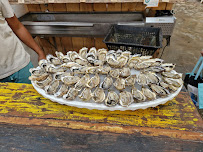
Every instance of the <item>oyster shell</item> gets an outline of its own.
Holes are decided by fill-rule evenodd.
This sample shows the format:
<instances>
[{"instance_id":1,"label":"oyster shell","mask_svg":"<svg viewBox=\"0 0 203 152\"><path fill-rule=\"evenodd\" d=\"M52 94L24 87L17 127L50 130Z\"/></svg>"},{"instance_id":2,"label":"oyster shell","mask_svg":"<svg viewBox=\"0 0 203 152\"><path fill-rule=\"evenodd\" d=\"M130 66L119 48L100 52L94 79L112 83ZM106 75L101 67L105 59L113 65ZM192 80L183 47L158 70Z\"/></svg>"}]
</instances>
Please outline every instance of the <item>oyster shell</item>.
<instances>
[{"instance_id":1,"label":"oyster shell","mask_svg":"<svg viewBox=\"0 0 203 152\"><path fill-rule=\"evenodd\" d=\"M71 67L70 70L73 74L85 74L87 69L87 67L86 66L83 66L79 67Z\"/></svg>"},{"instance_id":2,"label":"oyster shell","mask_svg":"<svg viewBox=\"0 0 203 152\"><path fill-rule=\"evenodd\" d=\"M96 55L97 57L97 49L95 47L91 47L93 48L90 48L89 53L92 53Z\"/></svg>"},{"instance_id":3,"label":"oyster shell","mask_svg":"<svg viewBox=\"0 0 203 152\"><path fill-rule=\"evenodd\" d=\"M123 51L119 49L115 52L117 57L122 56L120 55L124 52Z\"/></svg>"},{"instance_id":4,"label":"oyster shell","mask_svg":"<svg viewBox=\"0 0 203 152\"><path fill-rule=\"evenodd\" d=\"M160 86L155 84L151 84L150 87L157 95L161 96L161 97L166 96L171 93L166 89Z\"/></svg>"},{"instance_id":5,"label":"oyster shell","mask_svg":"<svg viewBox=\"0 0 203 152\"><path fill-rule=\"evenodd\" d=\"M39 76L45 73L45 70L43 68L37 67L38 68L33 68L29 69L29 71L31 74L32 75Z\"/></svg>"},{"instance_id":6,"label":"oyster shell","mask_svg":"<svg viewBox=\"0 0 203 152\"><path fill-rule=\"evenodd\" d=\"M43 59L39 61L38 64L40 67L45 69L50 63L47 63L49 62L45 59Z\"/></svg>"},{"instance_id":7,"label":"oyster shell","mask_svg":"<svg viewBox=\"0 0 203 152\"><path fill-rule=\"evenodd\" d=\"M102 103L105 99L105 93L103 89L98 87L97 87L93 93L93 95L92 99L97 103Z\"/></svg>"},{"instance_id":8,"label":"oyster shell","mask_svg":"<svg viewBox=\"0 0 203 152\"><path fill-rule=\"evenodd\" d=\"M152 56L142 56L138 59L145 61L143 60L148 60L152 58Z\"/></svg>"},{"instance_id":9,"label":"oyster shell","mask_svg":"<svg viewBox=\"0 0 203 152\"><path fill-rule=\"evenodd\" d=\"M104 90L108 89L112 86L113 82L113 80L110 76L106 76L108 77L105 77L103 82L102 82L100 87L104 89Z\"/></svg>"},{"instance_id":10,"label":"oyster shell","mask_svg":"<svg viewBox=\"0 0 203 152\"><path fill-rule=\"evenodd\" d=\"M58 72L53 74L53 79L56 80L61 80L61 77L67 76L71 76L71 74L67 72Z\"/></svg>"},{"instance_id":11,"label":"oyster shell","mask_svg":"<svg viewBox=\"0 0 203 152\"><path fill-rule=\"evenodd\" d=\"M120 76L123 77L127 77L131 75L131 73L130 68L122 68L120 71Z\"/></svg>"},{"instance_id":12,"label":"oyster shell","mask_svg":"<svg viewBox=\"0 0 203 152\"><path fill-rule=\"evenodd\" d=\"M164 88L168 88L170 86L168 84L164 82L160 82L160 86L162 86Z\"/></svg>"},{"instance_id":13,"label":"oyster shell","mask_svg":"<svg viewBox=\"0 0 203 152\"><path fill-rule=\"evenodd\" d=\"M79 55L84 59L86 59L87 51L88 53L88 48L87 47L83 47L83 48L79 50Z\"/></svg>"},{"instance_id":14,"label":"oyster shell","mask_svg":"<svg viewBox=\"0 0 203 152\"><path fill-rule=\"evenodd\" d=\"M46 72L54 73L59 72L63 72L66 70L62 67L57 67L52 64L48 64L50 65L46 66L45 71L46 69Z\"/></svg>"},{"instance_id":15,"label":"oyster shell","mask_svg":"<svg viewBox=\"0 0 203 152\"><path fill-rule=\"evenodd\" d=\"M82 58L83 57L78 57L80 58L76 58L75 61L75 62L79 64L79 65L86 66L88 65L88 61L87 60Z\"/></svg>"},{"instance_id":16,"label":"oyster shell","mask_svg":"<svg viewBox=\"0 0 203 152\"><path fill-rule=\"evenodd\" d=\"M178 73L174 71L173 72L169 71L171 72L162 72L162 75L169 78L177 79L182 78L182 74L180 73Z\"/></svg>"},{"instance_id":17,"label":"oyster shell","mask_svg":"<svg viewBox=\"0 0 203 152\"><path fill-rule=\"evenodd\" d=\"M72 62L75 62L77 60L75 59L81 58L77 52L73 51L68 54Z\"/></svg>"},{"instance_id":18,"label":"oyster shell","mask_svg":"<svg viewBox=\"0 0 203 152\"><path fill-rule=\"evenodd\" d=\"M175 64L171 63L165 63L160 65L162 66L160 67L164 68L166 72L172 71L175 67Z\"/></svg>"},{"instance_id":19,"label":"oyster shell","mask_svg":"<svg viewBox=\"0 0 203 152\"><path fill-rule=\"evenodd\" d=\"M151 67L144 69L145 73L147 71L157 72L158 73L164 71L165 69L160 66L155 66Z\"/></svg>"},{"instance_id":20,"label":"oyster shell","mask_svg":"<svg viewBox=\"0 0 203 152\"><path fill-rule=\"evenodd\" d=\"M70 88L67 93L68 94L63 95L63 98L69 100L74 100L78 95L78 91L74 88Z\"/></svg>"},{"instance_id":21,"label":"oyster shell","mask_svg":"<svg viewBox=\"0 0 203 152\"><path fill-rule=\"evenodd\" d=\"M87 67L86 69L86 73L89 74L94 74L98 73L98 67Z\"/></svg>"},{"instance_id":22,"label":"oyster shell","mask_svg":"<svg viewBox=\"0 0 203 152\"><path fill-rule=\"evenodd\" d=\"M169 84L168 87L172 92L174 92L178 90L178 87L176 87L171 84Z\"/></svg>"},{"instance_id":23,"label":"oyster shell","mask_svg":"<svg viewBox=\"0 0 203 152\"><path fill-rule=\"evenodd\" d=\"M105 63L103 61L99 60L95 60L94 62L94 66L101 66Z\"/></svg>"},{"instance_id":24,"label":"oyster shell","mask_svg":"<svg viewBox=\"0 0 203 152\"><path fill-rule=\"evenodd\" d=\"M118 69L113 69L115 70L110 70L110 73L109 73L111 77L115 78L119 78L120 70Z\"/></svg>"},{"instance_id":25,"label":"oyster shell","mask_svg":"<svg viewBox=\"0 0 203 152\"><path fill-rule=\"evenodd\" d=\"M59 88L59 90L53 95L56 97L61 97L67 93L68 91L68 86L64 84L62 84Z\"/></svg>"},{"instance_id":26,"label":"oyster shell","mask_svg":"<svg viewBox=\"0 0 203 152\"><path fill-rule=\"evenodd\" d=\"M54 94L55 93L57 88L58 88L59 84L59 81L57 80L53 80L47 87L46 85L44 89L47 94Z\"/></svg>"},{"instance_id":27,"label":"oyster shell","mask_svg":"<svg viewBox=\"0 0 203 152\"><path fill-rule=\"evenodd\" d=\"M54 57L54 56L50 54L46 56L47 61L53 64L54 65L61 65L62 64L61 60L56 57Z\"/></svg>"},{"instance_id":28,"label":"oyster shell","mask_svg":"<svg viewBox=\"0 0 203 152\"><path fill-rule=\"evenodd\" d=\"M80 77L76 76L63 76L65 77L61 77L61 81L65 84L67 85L71 85L77 83L80 79Z\"/></svg>"},{"instance_id":29,"label":"oyster shell","mask_svg":"<svg viewBox=\"0 0 203 152\"><path fill-rule=\"evenodd\" d=\"M131 52L129 51L124 51L124 53L123 51L121 55L124 56L128 57L129 58L131 54Z\"/></svg>"},{"instance_id":30,"label":"oyster shell","mask_svg":"<svg viewBox=\"0 0 203 152\"><path fill-rule=\"evenodd\" d=\"M142 92L145 97L149 100L153 100L156 99L156 94L147 88L142 88Z\"/></svg>"},{"instance_id":31,"label":"oyster shell","mask_svg":"<svg viewBox=\"0 0 203 152\"><path fill-rule=\"evenodd\" d=\"M98 74L94 74L96 75L93 77L88 81L86 86L89 88L93 88L99 85L100 81L100 78Z\"/></svg>"},{"instance_id":32,"label":"oyster shell","mask_svg":"<svg viewBox=\"0 0 203 152\"><path fill-rule=\"evenodd\" d=\"M107 57L107 62L110 66L114 67L118 67L119 65L119 61L117 61L114 57L110 56L112 57Z\"/></svg>"},{"instance_id":33,"label":"oyster shell","mask_svg":"<svg viewBox=\"0 0 203 152\"><path fill-rule=\"evenodd\" d=\"M145 62L142 61L138 62L138 63L134 65L134 69L141 70L139 69L144 69L149 67L153 64L150 62Z\"/></svg>"},{"instance_id":34,"label":"oyster shell","mask_svg":"<svg viewBox=\"0 0 203 152\"><path fill-rule=\"evenodd\" d=\"M100 74L109 74L110 70L111 72L111 68L108 64L107 66L100 67L98 70Z\"/></svg>"},{"instance_id":35,"label":"oyster shell","mask_svg":"<svg viewBox=\"0 0 203 152\"><path fill-rule=\"evenodd\" d=\"M129 105L133 103L134 99L133 101L133 97L131 93L126 91L124 91L120 93L119 96L119 101L120 105L124 107L128 107Z\"/></svg>"},{"instance_id":36,"label":"oyster shell","mask_svg":"<svg viewBox=\"0 0 203 152\"><path fill-rule=\"evenodd\" d=\"M99 49L98 52L98 59L103 62L107 61L106 60L107 50L103 48L104 49Z\"/></svg>"},{"instance_id":37,"label":"oyster shell","mask_svg":"<svg viewBox=\"0 0 203 152\"><path fill-rule=\"evenodd\" d=\"M155 74L156 73L151 72L147 72L146 75L148 79L149 83L154 84L158 84L161 80L162 79Z\"/></svg>"},{"instance_id":38,"label":"oyster shell","mask_svg":"<svg viewBox=\"0 0 203 152\"><path fill-rule=\"evenodd\" d=\"M141 73L137 76L137 80L138 84L144 86L144 85L148 85L149 83L148 77L143 73Z\"/></svg>"},{"instance_id":39,"label":"oyster shell","mask_svg":"<svg viewBox=\"0 0 203 152\"><path fill-rule=\"evenodd\" d=\"M139 56L134 56L130 58L128 62L129 63L127 63L129 68L134 68L135 65L140 61Z\"/></svg>"},{"instance_id":40,"label":"oyster shell","mask_svg":"<svg viewBox=\"0 0 203 152\"><path fill-rule=\"evenodd\" d=\"M119 67L123 67L127 64L128 60L128 57L123 55L122 55L118 57L117 60L119 63Z\"/></svg>"},{"instance_id":41,"label":"oyster shell","mask_svg":"<svg viewBox=\"0 0 203 152\"><path fill-rule=\"evenodd\" d=\"M136 88L134 87L136 86L132 86L132 91L131 91L134 99L135 99L139 101L145 101L146 99L146 98L142 92Z\"/></svg>"},{"instance_id":42,"label":"oyster shell","mask_svg":"<svg viewBox=\"0 0 203 152\"><path fill-rule=\"evenodd\" d=\"M96 54L92 53L88 52L90 53L87 53L86 58L89 63L93 64L96 59L97 61L97 57Z\"/></svg>"},{"instance_id":43,"label":"oyster shell","mask_svg":"<svg viewBox=\"0 0 203 152\"><path fill-rule=\"evenodd\" d=\"M89 88L84 88L82 92L79 96L79 98L80 98L84 101L89 101L92 97L91 89Z\"/></svg>"},{"instance_id":44,"label":"oyster shell","mask_svg":"<svg viewBox=\"0 0 203 152\"><path fill-rule=\"evenodd\" d=\"M44 73L38 76L34 75L32 75L28 78L30 79L28 80L35 81L42 81L46 79L49 75L48 73Z\"/></svg>"},{"instance_id":45,"label":"oyster shell","mask_svg":"<svg viewBox=\"0 0 203 152\"><path fill-rule=\"evenodd\" d=\"M175 79L164 77L163 78L164 82L167 82L165 83L170 84L176 87L180 87L183 83L183 80L181 79Z\"/></svg>"},{"instance_id":46,"label":"oyster shell","mask_svg":"<svg viewBox=\"0 0 203 152\"><path fill-rule=\"evenodd\" d=\"M125 80L125 85L128 86L134 86L134 85L136 82L136 75L132 75L128 76Z\"/></svg>"},{"instance_id":47,"label":"oyster shell","mask_svg":"<svg viewBox=\"0 0 203 152\"><path fill-rule=\"evenodd\" d=\"M51 83L52 79L52 77L53 76L49 75L46 77L47 78L41 81L35 81L34 83L37 87L42 88L43 88Z\"/></svg>"},{"instance_id":48,"label":"oyster shell","mask_svg":"<svg viewBox=\"0 0 203 152\"><path fill-rule=\"evenodd\" d=\"M125 79L121 78L117 78L115 82L114 81L114 85L117 90L121 90L125 89Z\"/></svg>"},{"instance_id":49,"label":"oyster shell","mask_svg":"<svg viewBox=\"0 0 203 152\"><path fill-rule=\"evenodd\" d=\"M117 105L119 101L119 97L116 92L112 91L109 91L107 97L105 101L105 105L109 106L113 106Z\"/></svg>"},{"instance_id":50,"label":"oyster shell","mask_svg":"<svg viewBox=\"0 0 203 152\"><path fill-rule=\"evenodd\" d=\"M65 55L61 52L56 51L55 53L58 59L62 60L62 59L64 56Z\"/></svg>"},{"instance_id":51,"label":"oyster shell","mask_svg":"<svg viewBox=\"0 0 203 152\"><path fill-rule=\"evenodd\" d=\"M81 89L85 87L90 78L88 74L85 74L75 85L75 89L79 91L83 90Z\"/></svg>"},{"instance_id":52,"label":"oyster shell","mask_svg":"<svg viewBox=\"0 0 203 152\"><path fill-rule=\"evenodd\" d=\"M81 67L81 65L77 63L73 62L67 62L69 63L65 63L60 66L63 67L68 68L75 67Z\"/></svg>"}]
</instances>

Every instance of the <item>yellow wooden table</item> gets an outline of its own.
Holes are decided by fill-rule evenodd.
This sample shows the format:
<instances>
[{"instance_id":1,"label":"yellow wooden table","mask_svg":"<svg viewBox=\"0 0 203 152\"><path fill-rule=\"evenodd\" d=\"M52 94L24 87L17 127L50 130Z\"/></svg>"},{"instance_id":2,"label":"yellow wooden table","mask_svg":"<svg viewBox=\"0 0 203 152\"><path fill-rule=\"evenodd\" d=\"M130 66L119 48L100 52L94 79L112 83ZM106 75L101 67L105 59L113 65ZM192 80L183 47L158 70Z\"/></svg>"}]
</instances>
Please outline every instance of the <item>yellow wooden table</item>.
<instances>
[{"instance_id":1,"label":"yellow wooden table","mask_svg":"<svg viewBox=\"0 0 203 152\"><path fill-rule=\"evenodd\" d=\"M5 123L11 125L36 126L66 128L73 130L80 130L94 132L102 132L144 136L155 137L163 137L175 139L186 140L199 141L203 142L203 122L201 118L187 93L181 92L177 97L163 105L158 106L154 108L149 108L144 110L128 111L106 111L82 109L58 104L46 99L38 93L31 85L10 83L0 83L0 123Z\"/></svg>"}]
</instances>

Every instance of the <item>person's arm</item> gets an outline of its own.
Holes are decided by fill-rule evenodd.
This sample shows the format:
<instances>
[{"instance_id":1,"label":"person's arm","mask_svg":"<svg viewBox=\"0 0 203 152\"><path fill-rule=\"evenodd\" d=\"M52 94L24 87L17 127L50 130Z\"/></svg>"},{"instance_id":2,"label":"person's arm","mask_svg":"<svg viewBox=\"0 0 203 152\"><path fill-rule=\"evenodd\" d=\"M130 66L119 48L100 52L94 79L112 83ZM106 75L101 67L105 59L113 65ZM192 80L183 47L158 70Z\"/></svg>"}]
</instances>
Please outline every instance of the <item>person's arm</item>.
<instances>
[{"instance_id":1,"label":"person's arm","mask_svg":"<svg viewBox=\"0 0 203 152\"><path fill-rule=\"evenodd\" d=\"M43 51L42 50L34 40L28 31L24 26L18 19L15 15L14 16L10 18L6 18L6 20L8 23L8 24L13 31L22 42L26 44L26 45L32 49L37 53L39 57L38 56L38 60L45 59L46 57Z\"/></svg>"}]
</instances>

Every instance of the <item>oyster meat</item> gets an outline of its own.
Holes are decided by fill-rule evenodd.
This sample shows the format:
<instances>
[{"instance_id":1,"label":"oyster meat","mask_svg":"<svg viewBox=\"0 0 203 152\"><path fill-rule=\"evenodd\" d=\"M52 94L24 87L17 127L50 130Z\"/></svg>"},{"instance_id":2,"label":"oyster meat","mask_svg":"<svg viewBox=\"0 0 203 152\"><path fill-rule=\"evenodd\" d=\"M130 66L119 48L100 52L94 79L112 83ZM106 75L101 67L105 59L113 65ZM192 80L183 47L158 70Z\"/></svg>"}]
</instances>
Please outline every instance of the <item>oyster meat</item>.
<instances>
[{"instance_id":1,"label":"oyster meat","mask_svg":"<svg viewBox=\"0 0 203 152\"><path fill-rule=\"evenodd\" d=\"M99 49L98 52L98 59L103 62L107 61L106 60L107 50L105 49Z\"/></svg>"},{"instance_id":2,"label":"oyster meat","mask_svg":"<svg viewBox=\"0 0 203 152\"><path fill-rule=\"evenodd\" d=\"M92 97L91 89L89 88L84 88L82 92L79 96L79 98L80 98L84 101L89 101Z\"/></svg>"},{"instance_id":3,"label":"oyster meat","mask_svg":"<svg viewBox=\"0 0 203 152\"><path fill-rule=\"evenodd\" d=\"M110 70L111 72L111 67L108 65L104 66L103 66L98 69L99 73L102 74L109 74Z\"/></svg>"},{"instance_id":4,"label":"oyster meat","mask_svg":"<svg viewBox=\"0 0 203 152\"><path fill-rule=\"evenodd\" d=\"M136 82L136 75L132 75L128 76L125 80L125 85L128 86L134 86Z\"/></svg>"},{"instance_id":5,"label":"oyster meat","mask_svg":"<svg viewBox=\"0 0 203 152\"><path fill-rule=\"evenodd\" d=\"M59 84L59 81L57 80L53 80L47 87L46 85L44 89L47 94L54 94L55 93L57 88L58 88Z\"/></svg>"},{"instance_id":6,"label":"oyster meat","mask_svg":"<svg viewBox=\"0 0 203 152\"><path fill-rule=\"evenodd\" d=\"M103 82L102 82L100 87L105 90L109 89L112 85L113 84L113 80L110 76L106 76L108 77L105 77Z\"/></svg>"},{"instance_id":7,"label":"oyster meat","mask_svg":"<svg viewBox=\"0 0 203 152\"><path fill-rule=\"evenodd\" d=\"M134 56L130 58L128 62L129 63L127 63L129 68L134 68L134 67L140 60L139 61L139 56Z\"/></svg>"},{"instance_id":8,"label":"oyster meat","mask_svg":"<svg viewBox=\"0 0 203 152\"><path fill-rule=\"evenodd\" d=\"M71 76L71 74L67 72L58 72L53 74L53 79L56 80L61 80L61 77L67 76Z\"/></svg>"},{"instance_id":9,"label":"oyster meat","mask_svg":"<svg viewBox=\"0 0 203 152\"><path fill-rule=\"evenodd\" d=\"M80 79L80 77L76 76L63 76L65 77L61 77L61 81L65 84L67 85L71 85L77 83Z\"/></svg>"},{"instance_id":10,"label":"oyster meat","mask_svg":"<svg viewBox=\"0 0 203 152\"><path fill-rule=\"evenodd\" d=\"M119 78L120 70L118 69L113 69L115 70L111 70L109 74L110 74L111 77L115 78Z\"/></svg>"},{"instance_id":11,"label":"oyster meat","mask_svg":"<svg viewBox=\"0 0 203 152\"><path fill-rule=\"evenodd\" d=\"M119 97L116 92L112 91L109 91L107 97L105 101L105 105L109 106L113 106L117 105L119 101Z\"/></svg>"},{"instance_id":12,"label":"oyster meat","mask_svg":"<svg viewBox=\"0 0 203 152\"><path fill-rule=\"evenodd\" d=\"M97 103L102 103L105 99L105 93L103 89L98 87L97 87L93 93L93 95L92 99Z\"/></svg>"},{"instance_id":13,"label":"oyster meat","mask_svg":"<svg viewBox=\"0 0 203 152\"><path fill-rule=\"evenodd\" d=\"M142 88L142 92L145 97L149 100L153 100L156 99L156 94L147 88Z\"/></svg>"},{"instance_id":14,"label":"oyster meat","mask_svg":"<svg viewBox=\"0 0 203 152\"><path fill-rule=\"evenodd\" d=\"M87 82L86 86L89 88L93 88L99 85L100 81L100 78L98 74L94 74L96 75L94 76L88 81Z\"/></svg>"},{"instance_id":15,"label":"oyster meat","mask_svg":"<svg viewBox=\"0 0 203 152\"><path fill-rule=\"evenodd\" d=\"M68 68L75 67L81 67L81 65L77 63L73 62L67 62L69 63L65 63L60 66L63 67Z\"/></svg>"},{"instance_id":16,"label":"oyster meat","mask_svg":"<svg viewBox=\"0 0 203 152\"><path fill-rule=\"evenodd\" d=\"M47 78L41 81L35 81L34 83L37 87L42 88L43 88L48 85L52 82L52 77L53 76L49 75L46 77Z\"/></svg>"},{"instance_id":17,"label":"oyster meat","mask_svg":"<svg viewBox=\"0 0 203 152\"><path fill-rule=\"evenodd\" d=\"M168 88L170 86L168 84L164 82L160 82L160 86L162 86L164 88Z\"/></svg>"},{"instance_id":18,"label":"oyster meat","mask_svg":"<svg viewBox=\"0 0 203 152\"><path fill-rule=\"evenodd\" d=\"M79 50L79 55L84 59L86 59L87 51L88 53L88 48L87 47L83 47L83 48Z\"/></svg>"},{"instance_id":19,"label":"oyster meat","mask_svg":"<svg viewBox=\"0 0 203 152\"><path fill-rule=\"evenodd\" d=\"M156 74L152 72L149 72L145 73L148 78L149 84L151 83L152 84L158 84L161 80L161 78L156 75Z\"/></svg>"},{"instance_id":20,"label":"oyster meat","mask_svg":"<svg viewBox=\"0 0 203 152\"><path fill-rule=\"evenodd\" d=\"M121 90L125 89L125 79L121 78L117 78L115 82L114 81L114 85L117 90Z\"/></svg>"},{"instance_id":21,"label":"oyster meat","mask_svg":"<svg viewBox=\"0 0 203 152\"><path fill-rule=\"evenodd\" d=\"M46 69L46 72L54 73L59 72L63 72L66 70L62 67L57 67L52 64L48 64L50 65L46 66L45 71Z\"/></svg>"},{"instance_id":22,"label":"oyster meat","mask_svg":"<svg viewBox=\"0 0 203 152\"><path fill-rule=\"evenodd\" d=\"M163 78L164 82L167 82L165 83L170 84L176 87L180 87L183 83L183 80L181 79L175 79L164 77Z\"/></svg>"},{"instance_id":23,"label":"oyster meat","mask_svg":"<svg viewBox=\"0 0 203 152\"><path fill-rule=\"evenodd\" d=\"M59 88L59 90L53 95L56 97L61 97L67 93L68 91L68 86L64 84L62 84Z\"/></svg>"},{"instance_id":24,"label":"oyster meat","mask_svg":"<svg viewBox=\"0 0 203 152\"><path fill-rule=\"evenodd\" d=\"M63 95L63 98L69 100L74 100L78 95L78 91L74 88L70 88L67 93L68 94Z\"/></svg>"},{"instance_id":25,"label":"oyster meat","mask_svg":"<svg viewBox=\"0 0 203 152\"><path fill-rule=\"evenodd\" d=\"M75 85L75 89L79 91L83 90L81 89L85 87L90 78L88 74L85 74Z\"/></svg>"},{"instance_id":26,"label":"oyster meat","mask_svg":"<svg viewBox=\"0 0 203 152\"><path fill-rule=\"evenodd\" d=\"M155 66L151 67L144 69L144 72L148 71L157 72L158 73L164 71L165 69L160 66Z\"/></svg>"},{"instance_id":27,"label":"oyster meat","mask_svg":"<svg viewBox=\"0 0 203 152\"><path fill-rule=\"evenodd\" d=\"M182 78L182 74L180 73L178 73L174 71L173 72L171 71L169 72L162 72L162 75L169 78L178 79Z\"/></svg>"},{"instance_id":28,"label":"oyster meat","mask_svg":"<svg viewBox=\"0 0 203 152\"><path fill-rule=\"evenodd\" d=\"M131 73L130 68L122 68L120 71L120 76L123 77L127 77L131 75Z\"/></svg>"},{"instance_id":29,"label":"oyster meat","mask_svg":"<svg viewBox=\"0 0 203 152\"><path fill-rule=\"evenodd\" d=\"M94 74L98 73L98 67L87 67L86 69L86 73L89 74Z\"/></svg>"},{"instance_id":30,"label":"oyster meat","mask_svg":"<svg viewBox=\"0 0 203 152\"><path fill-rule=\"evenodd\" d=\"M164 68L166 72L172 71L175 67L175 64L171 63L165 63L160 65L162 66L160 67Z\"/></svg>"},{"instance_id":31,"label":"oyster meat","mask_svg":"<svg viewBox=\"0 0 203 152\"><path fill-rule=\"evenodd\" d=\"M119 101L120 105L124 107L128 107L129 105L133 103L134 99L133 101L133 97L131 93L126 91L124 91L120 93L119 96Z\"/></svg>"},{"instance_id":32,"label":"oyster meat","mask_svg":"<svg viewBox=\"0 0 203 152\"><path fill-rule=\"evenodd\" d=\"M123 55L122 55L118 57L117 60L119 63L119 67L123 67L127 64L128 60L128 57Z\"/></svg>"},{"instance_id":33,"label":"oyster meat","mask_svg":"<svg viewBox=\"0 0 203 152\"><path fill-rule=\"evenodd\" d=\"M48 61L54 65L61 65L62 64L61 60L56 57L54 57L54 56L50 54L46 56L47 61Z\"/></svg>"},{"instance_id":34,"label":"oyster meat","mask_svg":"<svg viewBox=\"0 0 203 152\"><path fill-rule=\"evenodd\" d=\"M137 77L137 81L139 85L144 86L144 85L148 85L149 83L148 77L143 73L140 73Z\"/></svg>"},{"instance_id":35,"label":"oyster meat","mask_svg":"<svg viewBox=\"0 0 203 152\"><path fill-rule=\"evenodd\" d=\"M143 93L134 86L132 86L132 92L131 90L134 100L135 98L137 102L137 100L140 101L145 101L146 99L146 98Z\"/></svg>"},{"instance_id":36,"label":"oyster meat","mask_svg":"<svg viewBox=\"0 0 203 152\"><path fill-rule=\"evenodd\" d=\"M157 95L163 97L164 96L166 96L171 93L166 89L160 86L155 84L151 84L150 87Z\"/></svg>"}]
</instances>

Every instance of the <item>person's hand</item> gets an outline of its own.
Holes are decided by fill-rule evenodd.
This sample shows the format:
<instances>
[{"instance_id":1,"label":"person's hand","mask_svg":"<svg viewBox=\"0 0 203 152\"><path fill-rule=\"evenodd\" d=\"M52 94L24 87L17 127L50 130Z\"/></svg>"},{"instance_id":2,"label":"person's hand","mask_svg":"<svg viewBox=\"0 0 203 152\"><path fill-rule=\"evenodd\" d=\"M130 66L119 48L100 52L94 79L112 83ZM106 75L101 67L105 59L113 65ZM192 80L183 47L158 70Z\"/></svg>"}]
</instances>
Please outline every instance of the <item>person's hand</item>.
<instances>
[{"instance_id":1,"label":"person's hand","mask_svg":"<svg viewBox=\"0 0 203 152\"><path fill-rule=\"evenodd\" d=\"M38 54L38 61L43 60L41 59L46 59L46 57L43 51L42 53Z\"/></svg>"},{"instance_id":2,"label":"person's hand","mask_svg":"<svg viewBox=\"0 0 203 152\"><path fill-rule=\"evenodd\" d=\"M203 51L202 49L201 54L203 57Z\"/></svg>"}]
</instances>

